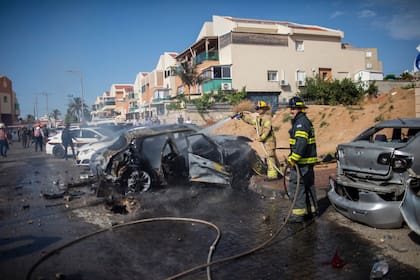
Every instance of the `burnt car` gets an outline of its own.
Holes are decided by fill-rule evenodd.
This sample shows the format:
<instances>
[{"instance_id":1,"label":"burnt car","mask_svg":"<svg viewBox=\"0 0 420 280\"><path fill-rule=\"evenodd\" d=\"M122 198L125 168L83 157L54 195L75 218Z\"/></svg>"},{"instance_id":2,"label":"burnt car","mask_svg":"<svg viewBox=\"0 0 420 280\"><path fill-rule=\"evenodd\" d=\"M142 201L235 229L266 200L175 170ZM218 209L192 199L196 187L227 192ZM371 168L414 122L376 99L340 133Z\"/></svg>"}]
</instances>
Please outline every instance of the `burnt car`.
<instances>
[{"instance_id":1,"label":"burnt car","mask_svg":"<svg viewBox=\"0 0 420 280\"><path fill-rule=\"evenodd\" d=\"M253 165L258 164L259 167L262 161L254 150L248 145L249 139L245 137L225 135L212 135L202 132L196 127L187 124L183 125L171 125L139 128L126 131L108 147L102 149L92 156L90 167L93 173L98 175L102 183L111 183L122 194L136 193L149 190L153 186L163 186L174 182L179 183L187 183L194 182L214 184L229 186L238 186L246 184L253 173Z\"/></svg>"},{"instance_id":2,"label":"burnt car","mask_svg":"<svg viewBox=\"0 0 420 280\"><path fill-rule=\"evenodd\" d=\"M350 142L338 145L336 153L337 163L337 179L330 178L330 189L328 193L328 198L336 210L345 216L355 221L377 228L397 228L402 226L405 221L413 231L419 234L420 216L420 197L419 178L417 174L420 174L420 118L401 118L378 123L364 131Z\"/></svg>"}]
</instances>

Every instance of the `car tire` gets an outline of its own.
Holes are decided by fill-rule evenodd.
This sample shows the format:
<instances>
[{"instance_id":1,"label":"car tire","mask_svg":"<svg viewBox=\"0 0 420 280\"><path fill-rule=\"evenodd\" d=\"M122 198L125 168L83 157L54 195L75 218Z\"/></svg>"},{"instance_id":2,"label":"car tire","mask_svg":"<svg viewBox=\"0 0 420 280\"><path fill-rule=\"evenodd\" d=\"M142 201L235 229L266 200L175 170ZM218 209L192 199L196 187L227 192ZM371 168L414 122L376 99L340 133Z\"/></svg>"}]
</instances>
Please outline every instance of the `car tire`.
<instances>
[{"instance_id":1,"label":"car tire","mask_svg":"<svg viewBox=\"0 0 420 280\"><path fill-rule=\"evenodd\" d=\"M147 172L143 170L134 169L130 169L128 172L126 179L127 185L127 190L126 194L141 192L144 192L149 190L152 184L152 176Z\"/></svg>"},{"instance_id":2,"label":"car tire","mask_svg":"<svg viewBox=\"0 0 420 280\"><path fill-rule=\"evenodd\" d=\"M61 145L55 145L53 148L52 152L55 157L60 158L64 158L65 154L65 151L63 146Z\"/></svg>"}]
</instances>

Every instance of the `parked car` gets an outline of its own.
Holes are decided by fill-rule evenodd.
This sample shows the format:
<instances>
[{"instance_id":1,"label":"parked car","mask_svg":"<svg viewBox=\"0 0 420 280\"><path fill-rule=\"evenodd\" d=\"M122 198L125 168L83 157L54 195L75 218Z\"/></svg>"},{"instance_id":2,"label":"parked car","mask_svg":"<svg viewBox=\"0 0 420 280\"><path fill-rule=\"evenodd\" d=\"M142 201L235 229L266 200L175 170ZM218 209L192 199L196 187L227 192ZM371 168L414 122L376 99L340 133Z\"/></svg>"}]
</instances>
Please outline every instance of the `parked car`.
<instances>
[{"instance_id":1,"label":"parked car","mask_svg":"<svg viewBox=\"0 0 420 280\"><path fill-rule=\"evenodd\" d=\"M110 146L116 142L117 142L119 137L123 134L124 131L135 128L132 126L125 126L110 136L105 137L104 139L96 142L89 143L78 148L78 150L76 154L76 164L80 166L84 166L89 167L90 163L90 160L93 154L102 149Z\"/></svg>"},{"instance_id":2,"label":"parked car","mask_svg":"<svg viewBox=\"0 0 420 280\"><path fill-rule=\"evenodd\" d=\"M100 141L113 136L118 129L114 128L112 129L105 127L83 127L79 128L71 128L70 132L75 138L74 142L75 154L80 147L89 143ZM45 149L46 153L49 154L56 156L54 157L63 158L64 156L64 147L61 140L62 130L56 134L48 138ZM72 153L71 148L68 148L68 153L70 154Z\"/></svg>"},{"instance_id":3,"label":"parked car","mask_svg":"<svg viewBox=\"0 0 420 280\"><path fill-rule=\"evenodd\" d=\"M337 163L337 180L330 178L331 188L328 193L329 199L336 210L352 220L377 228L397 228L402 226L404 221L420 235L420 191L418 174L420 174L420 118L413 118L409 119L396 119L382 122L367 129L350 142L338 145L336 153Z\"/></svg>"},{"instance_id":4,"label":"parked car","mask_svg":"<svg viewBox=\"0 0 420 280\"><path fill-rule=\"evenodd\" d=\"M90 166L92 173L98 175L103 183L110 183L117 192L124 195L148 190L153 186L166 185L171 182L197 182L235 186L247 181L253 173L253 163L262 161L256 153L248 144L249 139L244 137L223 135L211 136L200 132L198 128L187 124L182 125L170 125L128 130L112 145L97 152L91 158Z\"/></svg>"}]
</instances>

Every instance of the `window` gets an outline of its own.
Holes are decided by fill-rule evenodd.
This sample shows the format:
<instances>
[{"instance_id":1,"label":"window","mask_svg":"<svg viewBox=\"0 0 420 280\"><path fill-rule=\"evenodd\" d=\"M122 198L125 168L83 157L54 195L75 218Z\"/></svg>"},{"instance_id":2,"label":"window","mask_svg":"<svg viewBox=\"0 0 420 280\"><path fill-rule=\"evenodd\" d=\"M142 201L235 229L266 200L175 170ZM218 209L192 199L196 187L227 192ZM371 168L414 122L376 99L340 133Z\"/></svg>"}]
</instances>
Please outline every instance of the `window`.
<instances>
[{"instance_id":1,"label":"window","mask_svg":"<svg viewBox=\"0 0 420 280\"><path fill-rule=\"evenodd\" d=\"M3 103L8 103L8 100L7 96L4 96L3 99Z\"/></svg>"},{"instance_id":2,"label":"window","mask_svg":"<svg viewBox=\"0 0 420 280\"><path fill-rule=\"evenodd\" d=\"M278 72L276 71L268 71L267 73L267 77L268 81L278 81Z\"/></svg>"},{"instance_id":3,"label":"window","mask_svg":"<svg viewBox=\"0 0 420 280\"><path fill-rule=\"evenodd\" d=\"M304 71L298 70L296 73L296 77L298 82L301 81L299 82L304 83L306 78L306 73Z\"/></svg>"},{"instance_id":4,"label":"window","mask_svg":"<svg viewBox=\"0 0 420 280\"><path fill-rule=\"evenodd\" d=\"M305 51L304 50L304 42L302 41L296 41L296 51L301 52Z\"/></svg>"},{"instance_id":5,"label":"window","mask_svg":"<svg viewBox=\"0 0 420 280\"><path fill-rule=\"evenodd\" d=\"M371 69L372 67L372 63L367 63L366 66L367 69Z\"/></svg>"},{"instance_id":6,"label":"window","mask_svg":"<svg viewBox=\"0 0 420 280\"><path fill-rule=\"evenodd\" d=\"M230 70L230 66L214 66L213 69L213 79L230 79L231 77ZM206 75L207 77L207 74Z\"/></svg>"},{"instance_id":7,"label":"window","mask_svg":"<svg viewBox=\"0 0 420 280\"><path fill-rule=\"evenodd\" d=\"M230 67L222 67L222 78L231 78L230 69Z\"/></svg>"},{"instance_id":8,"label":"window","mask_svg":"<svg viewBox=\"0 0 420 280\"><path fill-rule=\"evenodd\" d=\"M366 57L372 57L372 52L371 51L367 51L366 53Z\"/></svg>"}]
</instances>

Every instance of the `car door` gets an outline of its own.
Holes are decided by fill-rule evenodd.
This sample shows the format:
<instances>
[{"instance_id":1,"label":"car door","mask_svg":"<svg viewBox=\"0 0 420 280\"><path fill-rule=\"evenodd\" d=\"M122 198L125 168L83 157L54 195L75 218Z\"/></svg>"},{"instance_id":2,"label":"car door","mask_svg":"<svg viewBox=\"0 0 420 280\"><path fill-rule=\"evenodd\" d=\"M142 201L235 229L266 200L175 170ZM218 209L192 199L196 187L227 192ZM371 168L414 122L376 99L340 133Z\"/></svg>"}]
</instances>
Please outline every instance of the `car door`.
<instances>
[{"instance_id":1,"label":"car door","mask_svg":"<svg viewBox=\"0 0 420 280\"><path fill-rule=\"evenodd\" d=\"M89 143L93 143L99 141L101 138L102 140L102 135L92 130L84 129L80 129L80 130L77 134L76 139L77 141L76 146L79 147Z\"/></svg>"},{"instance_id":2,"label":"car door","mask_svg":"<svg viewBox=\"0 0 420 280\"><path fill-rule=\"evenodd\" d=\"M420 181L415 177L409 179L405 181L406 185L406 189L403 200L400 205L400 211L405 221L411 230L413 230L416 234L420 235Z\"/></svg>"},{"instance_id":3,"label":"car door","mask_svg":"<svg viewBox=\"0 0 420 280\"><path fill-rule=\"evenodd\" d=\"M231 185L231 174L227 169L224 163L223 151L221 147L204 134L199 133L197 134L193 134L187 137L188 147L189 180L192 182L200 182L218 184L227 185Z\"/></svg>"}]
</instances>

